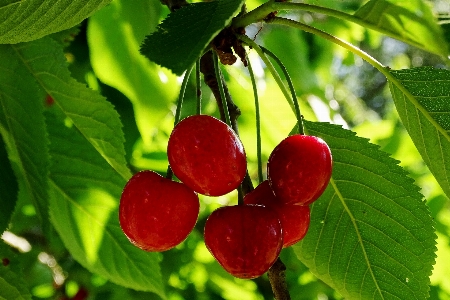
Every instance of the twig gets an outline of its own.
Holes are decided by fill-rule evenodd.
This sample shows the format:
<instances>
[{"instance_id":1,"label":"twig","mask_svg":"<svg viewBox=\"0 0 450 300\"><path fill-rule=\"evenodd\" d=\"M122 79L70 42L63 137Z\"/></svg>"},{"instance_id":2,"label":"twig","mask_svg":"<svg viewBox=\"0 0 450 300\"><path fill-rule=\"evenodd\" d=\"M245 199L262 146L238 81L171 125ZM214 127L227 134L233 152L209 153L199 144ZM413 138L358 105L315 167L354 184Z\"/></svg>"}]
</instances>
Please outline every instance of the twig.
<instances>
[{"instance_id":1,"label":"twig","mask_svg":"<svg viewBox=\"0 0 450 300\"><path fill-rule=\"evenodd\" d=\"M268 273L269 280L276 300L290 300L291 298L287 286L285 273L286 267L279 257L277 260L269 270Z\"/></svg>"}]
</instances>

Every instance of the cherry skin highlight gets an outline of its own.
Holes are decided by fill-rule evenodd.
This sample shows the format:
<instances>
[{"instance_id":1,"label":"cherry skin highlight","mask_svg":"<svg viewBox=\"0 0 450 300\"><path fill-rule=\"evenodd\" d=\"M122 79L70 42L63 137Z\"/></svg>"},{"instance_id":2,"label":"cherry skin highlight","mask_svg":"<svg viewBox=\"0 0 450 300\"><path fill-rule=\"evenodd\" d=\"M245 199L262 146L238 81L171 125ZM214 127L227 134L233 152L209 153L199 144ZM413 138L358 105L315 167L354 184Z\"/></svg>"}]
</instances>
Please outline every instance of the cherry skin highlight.
<instances>
[{"instance_id":1,"label":"cherry skin highlight","mask_svg":"<svg viewBox=\"0 0 450 300\"><path fill-rule=\"evenodd\" d=\"M184 119L177 124L170 135L167 150L169 163L175 175L184 183L198 193L211 196L220 196L228 193L237 188L243 180L246 173L246 155L242 144L235 132L225 123L213 117L205 115L194 115Z\"/></svg>"},{"instance_id":2,"label":"cherry skin highlight","mask_svg":"<svg viewBox=\"0 0 450 300\"><path fill-rule=\"evenodd\" d=\"M157 252L169 250L185 240L196 224L199 212L199 200L197 194L182 183L172 181L163 177L152 171L141 171L133 176L125 186L121 197L119 209L119 217L120 225L124 233L133 244L142 249L148 251L157 251Z\"/></svg>"},{"instance_id":3,"label":"cherry skin highlight","mask_svg":"<svg viewBox=\"0 0 450 300\"><path fill-rule=\"evenodd\" d=\"M244 279L249 279L258 277L264 274L273 264L277 258L282 248L282 230L280 222L276 214L271 210L265 207L258 205L240 205L223 207L216 210L210 215L205 224L204 233L205 244L211 253L223 268L233 276Z\"/></svg>"},{"instance_id":4,"label":"cherry skin highlight","mask_svg":"<svg viewBox=\"0 0 450 300\"><path fill-rule=\"evenodd\" d=\"M331 152L327 144L323 140L317 137L297 134L288 137L275 147L268 159L267 170L269 183L276 197L283 203L288 204L308 205L315 201L323 193L327 186L331 177L332 167L332 159Z\"/></svg>"},{"instance_id":5,"label":"cherry skin highlight","mask_svg":"<svg viewBox=\"0 0 450 300\"><path fill-rule=\"evenodd\" d=\"M260 184L251 192L244 197L244 204L260 204L276 212L280 220L283 234L283 248L289 247L304 238L309 228L310 222L310 210L309 206L305 206L284 204L279 201L273 193L267 180L265 180Z\"/></svg>"}]
</instances>

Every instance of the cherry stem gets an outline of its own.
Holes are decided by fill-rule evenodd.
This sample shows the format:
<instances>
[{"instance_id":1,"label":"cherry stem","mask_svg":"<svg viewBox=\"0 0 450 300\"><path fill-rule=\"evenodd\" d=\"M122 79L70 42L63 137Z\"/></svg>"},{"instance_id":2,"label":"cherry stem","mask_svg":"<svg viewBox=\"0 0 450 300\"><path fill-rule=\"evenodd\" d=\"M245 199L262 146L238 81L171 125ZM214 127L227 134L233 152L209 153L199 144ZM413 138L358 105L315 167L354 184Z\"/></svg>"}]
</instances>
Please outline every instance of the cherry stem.
<instances>
[{"instance_id":1,"label":"cherry stem","mask_svg":"<svg viewBox=\"0 0 450 300\"><path fill-rule=\"evenodd\" d=\"M272 18L268 23L283 25L295 28L314 34L334 43L342 47L359 56L378 70L390 80L394 80L396 78L390 74L388 67L387 68L374 58L364 51L353 45L341 39L323 31L305 24L292 20L284 18L278 17Z\"/></svg>"},{"instance_id":2,"label":"cherry stem","mask_svg":"<svg viewBox=\"0 0 450 300\"><path fill-rule=\"evenodd\" d=\"M196 114L199 115L201 114L202 94L201 86L200 73L200 60L199 58L196 62L195 66L196 72L195 74L196 76Z\"/></svg>"},{"instance_id":3,"label":"cherry stem","mask_svg":"<svg viewBox=\"0 0 450 300\"><path fill-rule=\"evenodd\" d=\"M225 121L224 110L223 106L221 104L221 97L219 89L219 85L218 81L222 81L222 84L230 115L231 127L239 137L239 134L237 120L241 113L239 109L233 101L231 95L228 90L226 83L221 76L218 80L215 74L214 63L214 59L212 51L207 51L202 57L200 63L200 68L201 72L204 76L204 80L207 85L211 90L217 102L221 117L222 120ZM242 193L238 193L238 203L241 204L243 203L243 196L252 191L253 189L253 185L250 177L248 171L247 171L243 181L241 185Z\"/></svg>"},{"instance_id":4,"label":"cherry stem","mask_svg":"<svg viewBox=\"0 0 450 300\"><path fill-rule=\"evenodd\" d=\"M263 61L271 74L290 105L297 119L297 123L299 124L298 129L300 133L304 132L302 119L299 107L296 108L296 104L298 106L297 98L291 81L289 75L286 76L287 70L285 74L287 80L291 89L290 92L286 87L283 81L273 65L266 55L263 49L256 43L251 39L245 35L236 35L240 40L255 50ZM280 63L282 62L274 55L276 61ZM264 50L268 51L267 49Z\"/></svg>"},{"instance_id":5,"label":"cherry stem","mask_svg":"<svg viewBox=\"0 0 450 300\"><path fill-rule=\"evenodd\" d=\"M180 90L179 96L177 101L177 105L174 122L174 127L180 121L181 111L184 97L187 84L192 70L194 66L191 66L191 68L187 69L184 76Z\"/></svg>"},{"instance_id":6,"label":"cherry stem","mask_svg":"<svg viewBox=\"0 0 450 300\"><path fill-rule=\"evenodd\" d=\"M191 73L194 66L194 64L192 67L186 70L182 83L180 90L180 91L177 102L177 106L175 114L174 122L174 126L176 126L180 120L182 106L186 88ZM170 166L170 164L167 169L166 176L167 179L172 179L173 175L173 172Z\"/></svg>"},{"instance_id":7,"label":"cherry stem","mask_svg":"<svg viewBox=\"0 0 450 300\"><path fill-rule=\"evenodd\" d=\"M303 134L304 134L304 128L300 108L293 83L286 68L279 58L273 53L267 49L261 46L261 49L273 59L274 59L281 69L288 83L289 88L292 96L292 101L294 105L294 111L297 119L298 125L298 133Z\"/></svg>"},{"instance_id":8,"label":"cherry stem","mask_svg":"<svg viewBox=\"0 0 450 300\"><path fill-rule=\"evenodd\" d=\"M231 125L230 116L226 99L223 85L222 76L219 64L218 63L218 57L216 53L217 52L213 52L214 58L214 66L216 78L218 84L220 95L221 100L225 118L225 123L226 121L227 125L231 127Z\"/></svg>"},{"instance_id":9,"label":"cherry stem","mask_svg":"<svg viewBox=\"0 0 450 300\"><path fill-rule=\"evenodd\" d=\"M261 143L261 122L260 115L259 100L258 96L257 87L253 70L251 64L250 60L246 54L246 57L248 65L248 69L252 84L255 102L256 126L256 134L257 150L258 172L258 178L259 184L264 180L263 177L262 165L261 148L262 148Z\"/></svg>"}]
</instances>

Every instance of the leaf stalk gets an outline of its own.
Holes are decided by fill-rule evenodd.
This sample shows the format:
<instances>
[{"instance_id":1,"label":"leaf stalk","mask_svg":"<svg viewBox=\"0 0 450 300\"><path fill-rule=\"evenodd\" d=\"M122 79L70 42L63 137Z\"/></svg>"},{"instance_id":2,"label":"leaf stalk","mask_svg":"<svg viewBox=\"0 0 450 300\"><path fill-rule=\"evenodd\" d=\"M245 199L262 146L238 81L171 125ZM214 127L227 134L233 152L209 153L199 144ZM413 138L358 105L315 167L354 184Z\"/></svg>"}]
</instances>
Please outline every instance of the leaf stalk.
<instances>
[{"instance_id":1,"label":"leaf stalk","mask_svg":"<svg viewBox=\"0 0 450 300\"><path fill-rule=\"evenodd\" d=\"M262 161L261 148L262 150L261 139L261 121L260 116L259 99L258 95L256 82L253 70L251 64L250 60L246 54L247 57L248 69L252 84L254 96L255 104L255 111L256 117L255 115L256 123L256 133L257 151L258 173L258 177L259 185L263 180Z\"/></svg>"}]
</instances>

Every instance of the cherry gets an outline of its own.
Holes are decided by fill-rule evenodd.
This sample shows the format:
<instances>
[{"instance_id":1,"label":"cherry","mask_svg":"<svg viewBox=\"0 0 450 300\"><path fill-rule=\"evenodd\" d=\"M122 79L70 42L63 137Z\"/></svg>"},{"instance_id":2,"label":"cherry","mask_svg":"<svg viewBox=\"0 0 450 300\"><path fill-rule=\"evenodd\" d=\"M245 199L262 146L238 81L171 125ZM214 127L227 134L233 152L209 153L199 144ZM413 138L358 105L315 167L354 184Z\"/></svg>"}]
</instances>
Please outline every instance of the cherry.
<instances>
[{"instance_id":1,"label":"cherry","mask_svg":"<svg viewBox=\"0 0 450 300\"><path fill-rule=\"evenodd\" d=\"M88 290L87 290L84 288L80 288L76 294L71 298L69 299L74 300L84 300L88 298L89 294Z\"/></svg>"},{"instance_id":2,"label":"cherry","mask_svg":"<svg viewBox=\"0 0 450 300\"><path fill-rule=\"evenodd\" d=\"M193 229L198 217L199 211L199 200L197 194L185 185L181 183L169 180L152 171L141 171L132 177L125 186L121 197L119 209L119 218L121 227L124 233L133 244L142 249L148 251L165 251L174 247L183 241Z\"/></svg>"},{"instance_id":3,"label":"cherry","mask_svg":"<svg viewBox=\"0 0 450 300\"><path fill-rule=\"evenodd\" d=\"M175 175L184 183L198 193L211 196L220 196L228 193L237 188L242 181L246 173L246 155L242 144L235 132L225 123L213 117L205 115L194 115L186 118L179 122L175 127L169 138L167 151L168 155L169 163Z\"/></svg>"},{"instance_id":4,"label":"cherry","mask_svg":"<svg viewBox=\"0 0 450 300\"><path fill-rule=\"evenodd\" d=\"M327 186L331 177L332 167L332 159L331 152L327 144L323 140L317 137L298 134L287 137L275 147L268 159L267 169L268 179L273 192L280 201L286 204L291 204L308 205L315 201L323 192Z\"/></svg>"},{"instance_id":5,"label":"cherry","mask_svg":"<svg viewBox=\"0 0 450 300\"><path fill-rule=\"evenodd\" d=\"M282 247L282 230L280 222L276 214L271 210L263 206L257 205L239 205L224 207L217 209L210 215L205 224L204 231L205 244L211 253L223 268L233 276L244 279L249 279L258 277L265 273L272 265L278 257Z\"/></svg>"},{"instance_id":6,"label":"cherry","mask_svg":"<svg viewBox=\"0 0 450 300\"><path fill-rule=\"evenodd\" d=\"M291 205L281 203L276 197L270 187L268 180L265 180L260 184L251 192L244 197L244 204L260 204L276 212L280 220L283 233L283 248L289 247L302 239L306 234L308 230L310 222L310 210L309 206Z\"/></svg>"}]
</instances>

